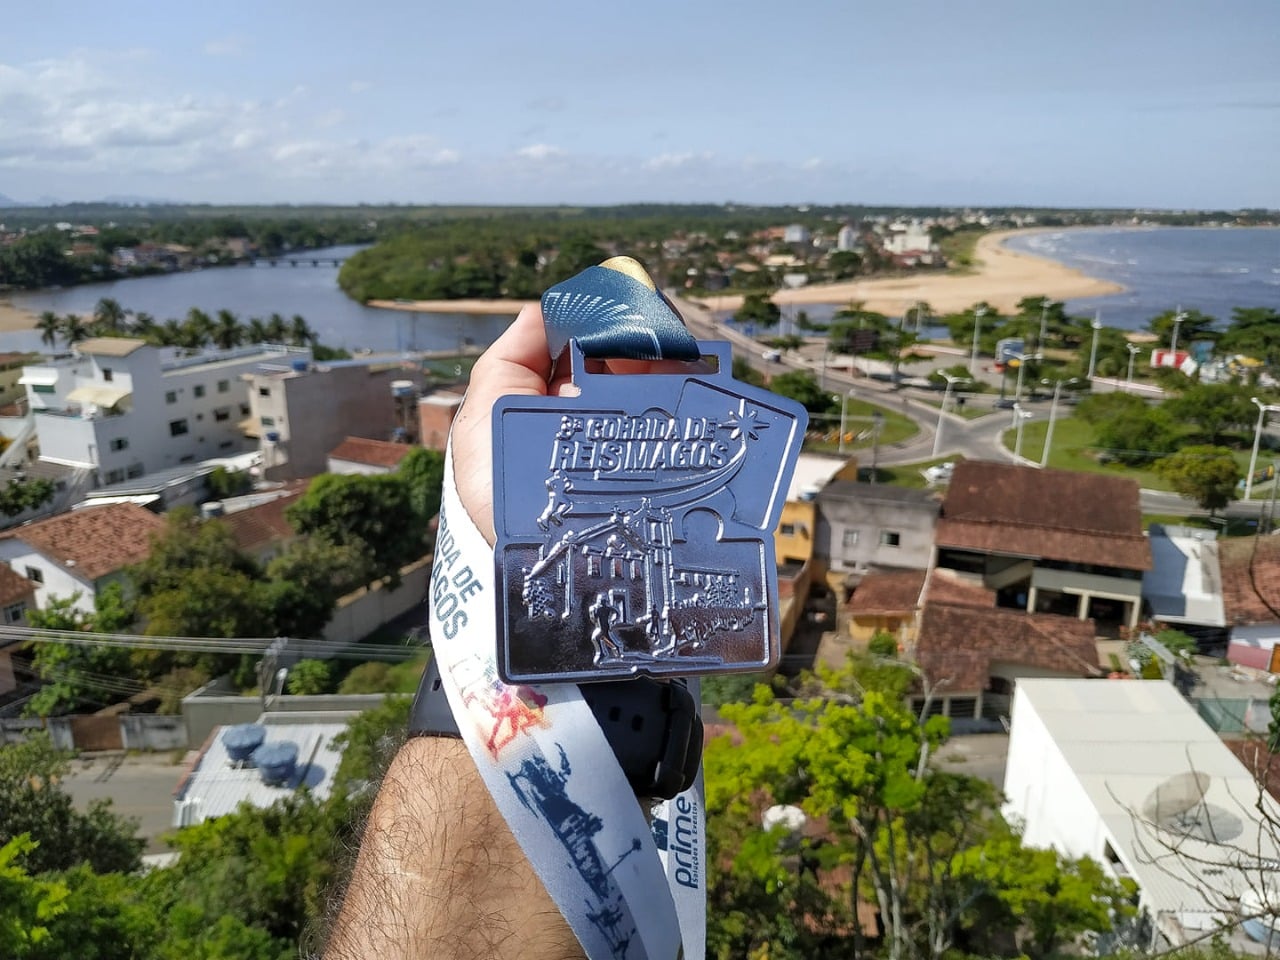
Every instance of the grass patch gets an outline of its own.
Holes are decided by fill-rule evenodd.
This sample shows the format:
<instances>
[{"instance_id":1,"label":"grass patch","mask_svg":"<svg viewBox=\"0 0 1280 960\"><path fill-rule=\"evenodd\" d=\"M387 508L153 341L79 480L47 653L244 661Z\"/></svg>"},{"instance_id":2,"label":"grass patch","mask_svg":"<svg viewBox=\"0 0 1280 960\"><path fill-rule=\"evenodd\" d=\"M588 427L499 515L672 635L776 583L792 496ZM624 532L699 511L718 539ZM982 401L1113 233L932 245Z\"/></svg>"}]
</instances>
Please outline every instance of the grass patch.
<instances>
[{"instance_id":1,"label":"grass patch","mask_svg":"<svg viewBox=\"0 0 1280 960\"><path fill-rule=\"evenodd\" d=\"M975 254L976 244L986 231L980 230L959 230L939 240L939 247L949 266L948 273L955 275L972 274L977 264Z\"/></svg>"},{"instance_id":2,"label":"grass patch","mask_svg":"<svg viewBox=\"0 0 1280 960\"><path fill-rule=\"evenodd\" d=\"M885 418L879 440L881 448L910 439L920 431L914 421L888 408L860 400L849 399L845 413L845 451L872 449L873 439L870 435L872 413L878 412ZM839 451L840 413L828 414L821 422L810 423L810 435L821 433L822 439L806 439L805 449L811 452L833 453ZM862 433L867 433L866 437L859 438Z\"/></svg>"},{"instance_id":3,"label":"grass patch","mask_svg":"<svg viewBox=\"0 0 1280 960\"><path fill-rule=\"evenodd\" d=\"M925 489L929 487L922 472L929 467L946 462L960 462L965 458L961 456L944 456L937 458L901 465L877 467L876 478L878 483L914 489ZM859 480L870 480L870 467L859 471ZM936 485L933 489L944 489L946 485Z\"/></svg>"}]
</instances>

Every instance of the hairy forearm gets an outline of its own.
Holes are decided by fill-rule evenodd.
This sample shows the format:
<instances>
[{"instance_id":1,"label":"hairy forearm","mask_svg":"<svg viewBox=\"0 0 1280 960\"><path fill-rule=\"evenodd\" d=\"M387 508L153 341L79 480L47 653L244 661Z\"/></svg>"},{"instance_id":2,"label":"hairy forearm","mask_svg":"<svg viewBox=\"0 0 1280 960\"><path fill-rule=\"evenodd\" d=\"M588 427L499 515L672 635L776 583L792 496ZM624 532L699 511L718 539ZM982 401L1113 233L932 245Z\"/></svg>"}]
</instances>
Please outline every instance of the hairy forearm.
<instances>
[{"instance_id":1,"label":"hairy forearm","mask_svg":"<svg viewBox=\"0 0 1280 960\"><path fill-rule=\"evenodd\" d=\"M426 957L432 960L567 960L584 956L573 934L527 861L485 787L463 743L442 737L409 739L393 760L370 816L359 857L325 956L326 960L407 960Z\"/></svg>"}]
</instances>

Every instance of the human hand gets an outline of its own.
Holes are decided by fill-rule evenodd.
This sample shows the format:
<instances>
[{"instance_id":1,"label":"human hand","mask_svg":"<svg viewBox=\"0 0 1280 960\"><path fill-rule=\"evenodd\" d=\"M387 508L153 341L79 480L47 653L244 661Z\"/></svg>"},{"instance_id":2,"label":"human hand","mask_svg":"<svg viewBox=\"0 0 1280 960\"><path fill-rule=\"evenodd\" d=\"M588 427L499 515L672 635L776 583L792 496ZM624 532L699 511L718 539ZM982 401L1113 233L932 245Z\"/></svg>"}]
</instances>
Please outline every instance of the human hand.
<instances>
[{"instance_id":1,"label":"human hand","mask_svg":"<svg viewBox=\"0 0 1280 960\"><path fill-rule=\"evenodd\" d=\"M557 367L549 354L541 306L527 305L512 324L475 363L465 399L452 427L453 471L460 500L486 540L492 545L496 538L493 513L492 407L501 396L573 396L577 394L565 362ZM639 374L659 372L706 371L705 362L696 362L612 359L602 363L588 361L588 368L613 374Z\"/></svg>"}]
</instances>

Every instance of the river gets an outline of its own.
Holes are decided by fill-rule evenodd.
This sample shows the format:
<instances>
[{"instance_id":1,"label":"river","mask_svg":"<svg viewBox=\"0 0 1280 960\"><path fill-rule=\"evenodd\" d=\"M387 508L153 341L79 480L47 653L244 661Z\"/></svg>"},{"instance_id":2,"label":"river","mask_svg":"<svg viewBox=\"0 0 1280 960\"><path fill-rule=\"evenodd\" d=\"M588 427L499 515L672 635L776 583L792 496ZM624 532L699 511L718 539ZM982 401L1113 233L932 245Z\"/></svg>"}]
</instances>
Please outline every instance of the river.
<instances>
[{"instance_id":1,"label":"river","mask_svg":"<svg viewBox=\"0 0 1280 960\"><path fill-rule=\"evenodd\" d=\"M159 320L184 317L193 306L211 313L226 308L245 320L278 312L287 318L300 313L326 346L379 351L406 350L453 350L467 342L486 347L507 327L513 317L454 314L424 314L368 308L349 299L337 286L338 268L332 265L333 258L342 259L364 248L357 246L341 246L289 255L273 268L264 261L255 266L246 265L127 279L13 296L14 305L30 310L89 315L100 298L114 298L127 310L148 312ZM0 334L0 350L41 349L40 336L35 331ZM328 265L312 266L312 259L329 258Z\"/></svg>"}]
</instances>

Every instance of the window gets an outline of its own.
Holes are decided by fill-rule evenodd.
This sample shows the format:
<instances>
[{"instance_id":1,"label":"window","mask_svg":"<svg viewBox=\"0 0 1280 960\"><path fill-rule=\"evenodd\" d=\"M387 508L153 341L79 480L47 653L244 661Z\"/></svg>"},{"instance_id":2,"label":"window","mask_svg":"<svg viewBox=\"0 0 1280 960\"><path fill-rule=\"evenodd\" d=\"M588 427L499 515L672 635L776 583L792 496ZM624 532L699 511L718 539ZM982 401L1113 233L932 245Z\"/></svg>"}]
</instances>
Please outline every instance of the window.
<instances>
[{"instance_id":1,"label":"window","mask_svg":"<svg viewBox=\"0 0 1280 960\"><path fill-rule=\"evenodd\" d=\"M859 541L859 530L845 530L842 539L843 547L846 549L856 547Z\"/></svg>"},{"instance_id":2,"label":"window","mask_svg":"<svg viewBox=\"0 0 1280 960\"><path fill-rule=\"evenodd\" d=\"M269 387L260 387L258 390L258 395L261 397L271 397L271 391Z\"/></svg>"},{"instance_id":3,"label":"window","mask_svg":"<svg viewBox=\"0 0 1280 960\"><path fill-rule=\"evenodd\" d=\"M234 445L233 441L227 440L229 441L224 441L219 444L219 449L230 449Z\"/></svg>"},{"instance_id":4,"label":"window","mask_svg":"<svg viewBox=\"0 0 1280 960\"><path fill-rule=\"evenodd\" d=\"M177 395L176 391L166 391L165 398L166 404L175 404L177 400Z\"/></svg>"},{"instance_id":5,"label":"window","mask_svg":"<svg viewBox=\"0 0 1280 960\"><path fill-rule=\"evenodd\" d=\"M139 477L144 474L144 466L140 463L136 463L128 467L127 473L127 477L131 479Z\"/></svg>"},{"instance_id":6,"label":"window","mask_svg":"<svg viewBox=\"0 0 1280 960\"><path fill-rule=\"evenodd\" d=\"M206 391L205 385L198 384L193 387L193 393L195 398L204 398Z\"/></svg>"},{"instance_id":7,"label":"window","mask_svg":"<svg viewBox=\"0 0 1280 960\"><path fill-rule=\"evenodd\" d=\"M794 536L796 533L796 525L793 523L784 523L779 525L779 533L784 536Z\"/></svg>"},{"instance_id":8,"label":"window","mask_svg":"<svg viewBox=\"0 0 1280 960\"><path fill-rule=\"evenodd\" d=\"M230 408L216 408L214 414L215 422L224 422L230 419Z\"/></svg>"},{"instance_id":9,"label":"window","mask_svg":"<svg viewBox=\"0 0 1280 960\"><path fill-rule=\"evenodd\" d=\"M108 485L121 482L125 479L125 472L122 468L119 468L108 471L105 475L104 483Z\"/></svg>"},{"instance_id":10,"label":"window","mask_svg":"<svg viewBox=\"0 0 1280 960\"><path fill-rule=\"evenodd\" d=\"M112 382L114 374L112 368L103 368L102 373L104 381L108 382Z\"/></svg>"},{"instance_id":11,"label":"window","mask_svg":"<svg viewBox=\"0 0 1280 960\"><path fill-rule=\"evenodd\" d=\"M880 544L883 546L896 547L900 547L900 533L895 531L882 531L880 535Z\"/></svg>"},{"instance_id":12,"label":"window","mask_svg":"<svg viewBox=\"0 0 1280 960\"><path fill-rule=\"evenodd\" d=\"M25 612L25 602L19 602L5 607L3 612L4 624L13 624L21 621Z\"/></svg>"},{"instance_id":13,"label":"window","mask_svg":"<svg viewBox=\"0 0 1280 960\"><path fill-rule=\"evenodd\" d=\"M180 419L169 422L170 436L175 437L186 435L189 431L189 426L186 419Z\"/></svg>"},{"instance_id":14,"label":"window","mask_svg":"<svg viewBox=\"0 0 1280 960\"><path fill-rule=\"evenodd\" d=\"M32 384L32 389L35 393L52 394L56 392L55 385Z\"/></svg>"},{"instance_id":15,"label":"window","mask_svg":"<svg viewBox=\"0 0 1280 960\"><path fill-rule=\"evenodd\" d=\"M25 569L25 574L28 580L38 583L44 583L44 578L43 571L38 568L28 565Z\"/></svg>"},{"instance_id":16,"label":"window","mask_svg":"<svg viewBox=\"0 0 1280 960\"><path fill-rule=\"evenodd\" d=\"M229 380L221 380L217 382L217 393L225 393L229 392Z\"/></svg>"},{"instance_id":17,"label":"window","mask_svg":"<svg viewBox=\"0 0 1280 960\"><path fill-rule=\"evenodd\" d=\"M129 440L125 437L111 439L109 446L111 451L116 452L124 450L129 447Z\"/></svg>"},{"instance_id":18,"label":"window","mask_svg":"<svg viewBox=\"0 0 1280 960\"><path fill-rule=\"evenodd\" d=\"M241 403L240 406L240 412L241 416L248 416L250 413L250 406L246 403Z\"/></svg>"},{"instance_id":19,"label":"window","mask_svg":"<svg viewBox=\"0 0 1280 960\"><path fill-rule=\"evenodd\" d=\"M271 427L275 426L275 418L273 417L264 415L260 417L260 422L263 427Z\"/></svg>"},{"instance_id":20,"label":"window","mask_svg":"<svg viewBox=\"0 0 1280 960\"><path fill-rule=\"evenodd\" d=\"M195 460L195 456L193 454L182 456L178 462L183 463L193 462Z\"/></svg>"}]
</instances>

